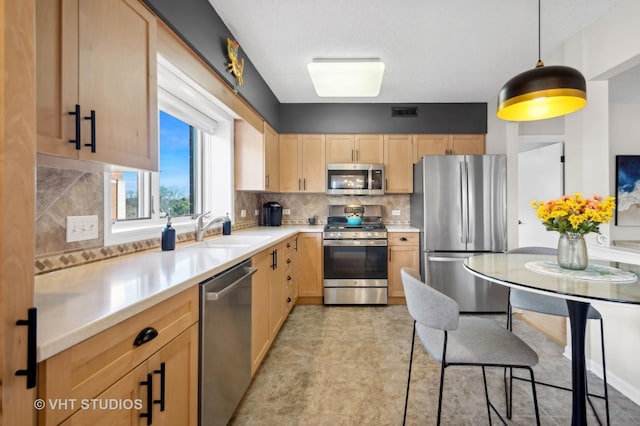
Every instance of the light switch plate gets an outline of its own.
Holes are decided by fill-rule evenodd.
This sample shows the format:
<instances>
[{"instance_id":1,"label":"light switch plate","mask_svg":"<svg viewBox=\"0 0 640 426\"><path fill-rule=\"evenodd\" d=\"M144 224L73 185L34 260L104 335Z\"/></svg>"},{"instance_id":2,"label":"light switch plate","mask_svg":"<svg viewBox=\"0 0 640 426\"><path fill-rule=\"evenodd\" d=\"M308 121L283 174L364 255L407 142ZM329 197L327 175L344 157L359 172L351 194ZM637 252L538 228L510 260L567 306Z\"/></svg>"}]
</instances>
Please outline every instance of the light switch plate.
<instances>
[{"instance_id":1,"label":"light switch plate","mask_svg":"<svg viewBox=\"0 0 640 426\"><path fill-rule=\"evenodd\" d=\"M242 210L240 211L240 215L242 218L246 217L247 213L246 214L246 210Z\"/></svg>"},{"instance_id":2,"label":"light switch plate","mask_svg":"<svg viewBox=\"0 0 640 426\"><path fill-rule=\"evenodd\" d=\"M285 215L290 215L291 212L290 209L282 209L282 214Z\"/></svg>"},{"instance_id":3,"label":"light switch plate","mask_svg":"<svg viewBox=\"0 0 640 426\"><path fill-rule=\"evenodd\" d=\"M66 216L66 242L72 242L96 239L98 238L98 215L90 215L88 216Z\"/></svg>"},{"instance_id":4,"label":"light switch plate","mask_svg":"<svg viewBox=\"0 0 640 426\"><path fill-rule=\"evenodd\" d=\"M256 216L259 216L259 211L257 208L254 212L255 217Z\"/></svg>"},{"instance_id":5,"label":"light switch plate","mask_svg":"<svg viewBox=\"0 0 640 426\"><path fill-rule=\"evenodd\" d=\"M401 211L399 210L392 210L392 216L399 216L401 215Z\"/></svg>"}]
</instances>

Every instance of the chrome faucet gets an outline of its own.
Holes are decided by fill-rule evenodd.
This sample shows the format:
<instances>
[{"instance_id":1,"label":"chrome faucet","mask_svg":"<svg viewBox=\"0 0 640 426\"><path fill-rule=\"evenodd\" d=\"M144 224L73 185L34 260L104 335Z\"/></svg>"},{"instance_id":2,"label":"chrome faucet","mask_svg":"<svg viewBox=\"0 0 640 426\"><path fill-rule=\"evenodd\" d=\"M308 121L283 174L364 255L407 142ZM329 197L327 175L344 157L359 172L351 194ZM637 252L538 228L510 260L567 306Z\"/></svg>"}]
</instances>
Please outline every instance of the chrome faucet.
<instances>
[{"instance_id":1,"label":"chrome faucet","mask_svg":"<svg viewBox=\"0 0 640 426\"><path fill-rule=\"evenodd\" d=\"M195 229L196 235L196 241L199 242L203 241L205 230L210 226L214 224L223 222L225 218L222 216L216 217L206 222L203 220L211 215L211 211L197 216L196 221Z\"/></svg>"}]
</instances>

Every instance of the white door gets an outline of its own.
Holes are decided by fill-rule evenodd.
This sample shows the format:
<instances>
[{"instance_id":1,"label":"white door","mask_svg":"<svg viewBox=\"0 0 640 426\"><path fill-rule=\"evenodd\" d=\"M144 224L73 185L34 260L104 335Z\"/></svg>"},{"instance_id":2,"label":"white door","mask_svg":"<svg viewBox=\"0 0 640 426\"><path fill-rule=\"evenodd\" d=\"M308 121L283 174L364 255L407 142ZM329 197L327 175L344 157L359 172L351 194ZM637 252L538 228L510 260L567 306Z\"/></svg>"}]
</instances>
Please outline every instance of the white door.
<instances>
[{"instance_id":1,"label":"white door","mask_svg":"<svg viewBox=\"0 0 640 426\"><path fill-rule=\"evenodd\" d=\"M553 143L544 146L520 152L518 158L518 169L519 243L519 247L532 246L557 247L558 233L546 231L531 205L531 200L544 201L561 197L563 193L564 182L563 143Z\"/></svg>"}]
</instances>

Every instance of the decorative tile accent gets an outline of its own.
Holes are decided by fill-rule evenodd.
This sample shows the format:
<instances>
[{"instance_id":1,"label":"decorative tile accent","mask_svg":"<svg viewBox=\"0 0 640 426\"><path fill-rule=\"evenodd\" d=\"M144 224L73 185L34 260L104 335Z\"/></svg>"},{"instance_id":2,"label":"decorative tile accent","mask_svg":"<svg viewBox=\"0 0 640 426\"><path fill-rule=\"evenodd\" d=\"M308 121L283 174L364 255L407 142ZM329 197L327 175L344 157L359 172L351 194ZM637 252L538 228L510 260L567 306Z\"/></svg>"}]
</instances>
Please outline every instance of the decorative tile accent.
<instances>
[{"instance_id":1,"label":"decorative tile accent","mask_svg":"<svg viewBox=\"0 0 640 426\"><path fill-rule=\"evenodd\" d=\"M151 249L158 249L161 245L160 238L151 239L104 247L103 224L104 217L103 174L53 168L41 166L37 168L36 213L36 257L34 264L36 275ZM235 198L233 230L247 229L258 225L260 217L255 215L256 210L260 211L261 205L268 201L277 201L292 212L283 218L283 224L307 224L308 217L315 217L318 224L325 224L329 205L346 204L379 204L383 206L383 222L387 224L409 224L409 195L389 195L374 197L356 197L328 196L324 194L287 193L262 193L235 191ZM97 215L99 219L99 239L70 243L65 243L66 235L65 224L67 215ZM195 232L177 234L177 243L192 242L195 238ZM221 234L221 228L217 227L207 231L206 236ZM391 216L393 208L402 211L400 216ZM241 210L246 211L246 217L241 217Z\"/></svg>"}]
</instances>

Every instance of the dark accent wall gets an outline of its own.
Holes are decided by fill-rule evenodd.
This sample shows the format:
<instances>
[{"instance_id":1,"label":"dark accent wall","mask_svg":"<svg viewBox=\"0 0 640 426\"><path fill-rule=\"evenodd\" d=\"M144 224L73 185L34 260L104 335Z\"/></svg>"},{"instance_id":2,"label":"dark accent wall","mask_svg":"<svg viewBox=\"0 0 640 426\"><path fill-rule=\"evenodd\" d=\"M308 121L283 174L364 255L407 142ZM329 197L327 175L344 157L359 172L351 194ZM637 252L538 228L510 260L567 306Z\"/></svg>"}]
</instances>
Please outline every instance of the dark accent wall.
<instances>
[{"instance_id":1,"label":"dark accent wall","mask_svg":"<svg viewBox=\"0 0 640 426\"><path fill-rule=\"evenodd\" d=\"M143 0L148 6L206 62L224 79L233 87L235 83L235 77L226 71L227 55L227 37L236 39L207 0ZM279 101L257 71L240 45L240 57L245 59L244 76L244 84L238 88L238 93L266 120L277 129L279 121Z\"/></svg>"},{"instance_id":2,"label":"dark accent wall","mask_svg":"<svg viewBox=\"0 0 640 426\"><path fill-rule=\"evenodd\" d=\"M327 103L323 104L280 104L280 133L469 133L474 134L487 133L487 103L438 103L406 104L368 104ZM391 107L417 107L417 117L392 117Z\"/></svg>"},{"instance_id":3,"label":"dark accent wall","mask_svg":"<svg viewBox=\"0 0 640 426\"><path fill-rule=\"evenodd\" d=\"M430 103L408 104L352 103L287 104L281 104L256 69L240 45L240 56L245 58L244 84L238 88L239 94L268 122L280 133L487 133L487 103ZM226 71L227 55L226 38L235 38L207 0L143 0L152 10L231 86L235 85L235 78ZM402 106L417 107L417 117L391 117L391 106Z\"/></svg>"}]
</instances>

